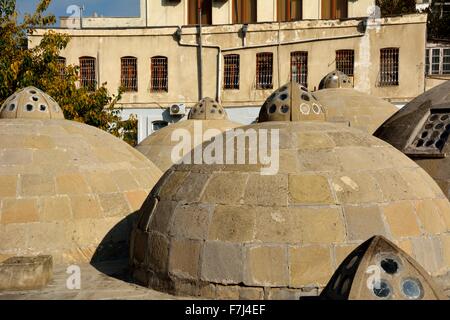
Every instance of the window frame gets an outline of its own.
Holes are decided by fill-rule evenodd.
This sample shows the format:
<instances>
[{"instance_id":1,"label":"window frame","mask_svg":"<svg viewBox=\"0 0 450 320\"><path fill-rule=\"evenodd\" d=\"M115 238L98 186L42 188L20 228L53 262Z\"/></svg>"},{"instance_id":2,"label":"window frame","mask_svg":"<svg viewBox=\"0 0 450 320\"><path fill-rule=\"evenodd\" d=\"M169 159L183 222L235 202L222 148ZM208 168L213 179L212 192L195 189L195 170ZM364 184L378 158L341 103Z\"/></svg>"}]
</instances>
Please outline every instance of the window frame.
<instances>
[{"instance_id":1,"label":"window frame","mask_svg":"<svg viewBox=\"0 0 450 320\"><path fill-rule=\"evenodd\" d=\"M65 70L67 65L67 58L60 56L59 55L57 59L57 63L59 74L59 78L63 80L64 79L66 74Z\"/></svg>"},{"instance_id":2,"label":"window frame","mask_svg":"<svg viewBox=\"0 0 450 320\"><path fill-rule=\"evenodd\" d=\"M224 63L223 86L223 90L240 90L240 54L228 54L224 56Z\"/></svg>"},{"instance_id":3,"label":"window frame","mask_svg":"<svg viewBox=\"0 0 450 320\"><path fill-rule=\"evenodd\" d=\"M231 4L232 6L232 24L246 24L257 23L258 11L258 5L257 0L232 0ZM240 12L241 16L238 16Z\"/></svg>"},{"instance_id":4,"label":"window frame","mask_svg":"<svg viewBox=\"0 0 450 320\"><path fill-rule=\"evenodd\" d=\"M450 46L434 46L432 47L427 47L425 55L425 76L450 76ZM437 57L438 61L434 63L433 58ZM445 65L449 69L443 70ZM434 66L437 66L437 70L433 69ZM438 52L438 55L434 55L435 52ZM446 57L448 60L448 62L445 62Z\"/></svg>"},{"instance_id":5,"label":"window frame","mask_svg":"<svg viewBox=\"0 0 450 320\"><path fill-rule=\"evenodd\" d=\"M133 56L125 56L121 58L121 87L127 92L138 92L138 59ZM123 65L127 62L132 62L131 64ZM133 76L134 73L134 78Z\"/></svg>"},{"instance_id":6,"label":"window frame","mask_svg":"<svg viewBox=\"0 0 450 320\"><path fill-rule=\"evenodd\" d=\"M349 0L321 0L321 19L326 20L342 19L346 19L349 17L348 10ZM340 16L338 16L338 2L341 1L345 1L346 5L343 7L345 8L344 12L345 13ZM325 8L330 8L329 9L330 13L329 12L329 16L325 17ZM328 7L327 2L329 2L329 7Z\"/></svg>"},{"instance_id":7,"label":"window frame","mask_svg":"<svg viewBox=\"0 0 450 320\"><path fill-rule=\"evenodd\" d=\"M309 56L308 51L294 51L290 53L290 80L295 82L307 88L308 86L308 62ZM297 59L302 59L307 60L302 62ZM294 72L294 66L295 66L298 71ZM298 70L300 65L300 73ZM294 61L295 58L297 61Z\"/></svg>"},{"instance_id":8,"label":"window frame","mask_svg":"<svg viewBox=\"0 0 450 320\"><path fill-rule=\"evenodd\" d=\"M95 57L89 56L83 56L79 58L80 72L79 78L81 87L82 87L91 92L95 91L97 88L98 79L97 78L97 60ZM87 68L92 66L92 70L88 72L87 76L84 76L84 72L90 69ZM83 66L83 64L88 63L89 65L88 61L93 62L88 66ZM92 75L90 77L86 77L90 75Z\"/></svg>"},{"instance_id":9,"label":"window frame","mask_svg":"<svg viewBox=\"0 0 450 320\"><path fill-rule=\"evenodd\" d=\"M280 22L298 21L303 19L303 0L277 0L277 21ZM292 9L293 1L297 1L299 2L298 6L299 10L299 12L294 12L294 18ZM284 1L284 5L283 8L286 8L285 13L280 10L283 4ZM296 15L298 14L299 16Z\"/></svg>"},{"instance_id":10,"label":"window frame","mask_svg":"<svg viewBox=\"0 0 450 320\"><path fill-rule=\"evenodd\" d=\"M378 87L388 87L399 86L400 82L400 48L396 47L389 47L385 48L380 48L380 57L379 76ZM389 65L389 59L393 60ZM387 78L391 77L391 79ZM382 60L385 59L385 61Z\"/></svg>"},{"instance_id":11,"label":"window frame","mask_svg":"<svg viewBox=\"0 0 450 320\"><path fill-rule=\"evenodd\" d=\"M164 56L152 56L151 59L151 76L150 91L155 93L160 92L168 92L168 57ZM162 65L156 63L158 58Z\"/></svg>"},{"instance_id":12,"label":"window frame","mask_svg":"<svg viewBox=\"0 0 450 320\"><path fill-rule=\"evenodd\" d=\"M345 74L350 77L354 77L355 54L355 49L338 49L340 50L336 50L335 62L336 70L343 72Z\"/></svg>"},{"instance_id":13,"label":"window frame","mask_svg":"<svg viewBox=\"0 0 450 320\"><path fill-rule=\"evenodd\" d=\"M273 69L274 56L273 52L258 52L256 55L256 90L264 90L273 89L273 75L274 67ZM268 69L263 70L264 67ZM271 80L269 82L264 80ZM263 61L266 59L268 61ZM268 63L270 59L270 64ZM263 65L266 64L266 66Z\"/></svg>"}]
</instances>

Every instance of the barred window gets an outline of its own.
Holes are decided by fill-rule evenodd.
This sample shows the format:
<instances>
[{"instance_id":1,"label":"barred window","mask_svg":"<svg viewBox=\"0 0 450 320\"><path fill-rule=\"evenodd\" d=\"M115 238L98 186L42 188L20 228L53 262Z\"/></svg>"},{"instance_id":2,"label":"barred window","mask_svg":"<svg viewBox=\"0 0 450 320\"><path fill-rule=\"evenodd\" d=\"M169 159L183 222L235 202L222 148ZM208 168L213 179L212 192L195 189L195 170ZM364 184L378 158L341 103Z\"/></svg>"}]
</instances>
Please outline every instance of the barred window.
<instances>
[{"instance_id":1,"label":"barred window","mask_svg":"<svg viewBox=\"0 0 450 320\"><path fill-rule=\"evenodd\" d=\"M399 85L399 48L385 48L380 50L380 73L379 86L395 86Z\"/></svg>"},{"instance_id":2,"label":"barred window","mask_svg":"<svg viewBox=\"0 0 450 320\"><path fill-rule=\"evenodd\" d=\"M342 72L349 76L353 76L354 74L354 50L337 50L336 53L336 68L337 70Z\"/></svg>"},{"instance_id":3,"label":"barred window","mask_svg":"<svg viewBox=\"0 0 450 320\"><path fill-rule=\"evenodd\" d=\"M230 54L224 56L224 89L239 89L240 71L240 56L237 54Z\"/></svg>"},{"instance_id":4,"label":"barred window","mask_svg":"<svg viewBox=\"0 0 450 320\"><path fill-rule=\"evenodd\" d=\"M156 56L151 58L151 90L155 92L161 92L163 91L168 92L168 61L167 57L160 56Z\"/></svg>"},{"instance_id":5,"label":"barred window","mask_svg":"<svg viewBox=\"0 0 450 320\"><path fill-rule=\"evenodd\" d=\"M66 72L65 73L66 63L66 58L62 57L58 57L57 59L57 63L59 76L61 79L64 79Z\"/></svg>"},{"instance_id":6,"label":"barred window","mask_svg":"<svg viewBox=\"0 0 450 320\"><path fill-rule=\"evenodd\" d=\"M262 53L257 53L256 58L256 89L273 89L273 53L267 52Z\"/></svg>"},{"instance_id":7,"label":"barred window","mask_svg":"<svg viewBox=\"0 0 450 320\"><path fill-rule=\"evenodd\" d=\"M308 73L308 52L304 51L299 51L297 52L291 52L291 81L297 82L305 87L309 86L308 85L307 83Z\"/></svg>"},{"instance_id":8,"label":"barred window","mask_svg":"<svg viewBox=\"0 0 450 320\"><path fill-rule=\"evenodd\" d=\"M79 59L80 65L80 78L81 86L85 88L90 91L94 91L96 88L96 59L92 57L82 57Z\"/></svg>"},{"instance_id":9,"label":"barred window","mask_svg":"<svg viewBox=\"0 0 450 320\"><path fill-rule=\"evenodd\" d=\"M137 58L133 57L125 57L121 58L121 85L124 89L125 91L129 92L138 91L137 65Z\"/></svg>"}]
</instances>

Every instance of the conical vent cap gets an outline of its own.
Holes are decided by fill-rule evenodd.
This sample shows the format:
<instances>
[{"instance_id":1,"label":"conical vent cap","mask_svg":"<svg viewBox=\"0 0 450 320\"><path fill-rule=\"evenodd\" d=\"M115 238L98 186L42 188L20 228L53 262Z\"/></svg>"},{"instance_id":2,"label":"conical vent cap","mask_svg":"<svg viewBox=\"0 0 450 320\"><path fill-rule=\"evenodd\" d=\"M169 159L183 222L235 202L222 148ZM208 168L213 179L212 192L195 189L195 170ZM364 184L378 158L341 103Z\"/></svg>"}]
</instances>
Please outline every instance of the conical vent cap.
<instances>
[{"instance_id":1,"label":"conical vent cap","mask_svg":"<svg viewBox=\"0 0 450 320\"><path fill-rule=\"evenodd\" d=\"M31 86L20 90L13 94L5 101L0 110L0 119L64 119L63 111L55 100L47 94L36 88Z\"/></svg>"}]
</instances>

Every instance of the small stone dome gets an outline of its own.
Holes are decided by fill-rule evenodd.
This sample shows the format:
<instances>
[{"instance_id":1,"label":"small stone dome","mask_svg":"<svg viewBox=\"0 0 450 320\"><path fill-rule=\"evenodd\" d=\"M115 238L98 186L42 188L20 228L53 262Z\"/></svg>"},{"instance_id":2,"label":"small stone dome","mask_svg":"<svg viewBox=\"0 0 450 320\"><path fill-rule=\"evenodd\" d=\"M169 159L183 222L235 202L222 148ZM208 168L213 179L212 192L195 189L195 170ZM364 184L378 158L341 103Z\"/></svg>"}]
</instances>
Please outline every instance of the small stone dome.
<instances>
[{"instance_id":1,"label":"small stone dome","mask_svg":"<svg viewBox=\"0 0 450 320\"><path fill-rule=\"evenodd\" d=\"M371 134L388 118L398 111L398 108L392 104L380 98L360 92L354 89L342 88L337 89L325 89L314 92L313 94L323 106L326 111L326 118L328 122L334 122L343 124L366 132Z\"/></svg>"},{"instance_id":2,"label":"small stone dome","mask_svg":"<svg viewBox=\"0 0 450 320\"><path fill-rule=\"evenodd\" d=\"M338 70L334 70L336 71L331 72L324 77L321 81L319 85L319 90L323 89L338 88L353 88L352 82L351 81L349 77L344 73Z\"/></svg>"},{"instance_id":3,"label":"small stone dome","mask_svg":"<svg viewBox=\"0 0 450 320\"><path fill-rule=\"evenodd\" d=\"M258 120L258 122L275 121L312 121L316 120L325 121L325 113L321 105L311 93L304 87L295 82L289 82L277 90L272 93L261 108Z\"/></svg>"},{"instance_id":4,"label":"small stone dome","mask_svg":"<svg viewBox=\"0 0 450 320\"><path fill-rule=\"evenodd\" d=\"M242 126L240 124L230 121L225 111L221 105L210 98L205 98L196 105L190 112L187 120L183 120L155 132L141 142L136 148L139 151L152 161L163 172L170 168L176 161L180 160L190 151L198 145L204 142L204 135L212 133L212 136L217 135L230 129ZM179 136L172 137L173 133L178 133L190 139L188 147L184 149L178 154L174 154L174 159L172 159L172 154L176 146L180 144Z\"/></svg>"},{"instance_id":5,"label":"small stone dome","mask_svg":"<svg viewBox=\"0 0 450 320\"><path fill-rule=\"evenodd\" d=\"M108 259L106 251L116 247L128 247L127 243L133 219L130 215L138 210L148 194L162 174L160 170L141 154L124 142L101 130L81 123L66 120L36 119L0 119L0 225L0 257L21 256L45 254L52 255L55 263L88 262L94 254L99 258L104 257ZM39 100L44 98L48 101L48 96L40 95ZM17 102L20 107L22 94Z\"/></svg>"},{"instance_id":6,"label":"small stone dome","mask_svg":"<svg viewBox=\"0 0 450 320\"><path fill-rule=\"evenodd\" d=\"M450 199L450 143L449 139L450 133L450 80L429 90L411 101L407 104L378 128L374 135L379 138L389 143L411 158L434 178L449 199Z\"/></svg>"},{"instance_id":7,"label":"small stone dome","mask_svg":"<svg viewBox=\"0 0 450 320\"><path fill-rule=\"evenodd\" d=\"M19 90L6 100L0 109L0 119L12 119L16 118L19 119L64 119L63 111L55 100L47 94L36 88L31 86L26 88Z\"/></svg>"},{"instance_id":8,"label":"small stone dome","mask_svg":"<svg viewBox=\"0 0 450 320\"><path fill-rule=\"evenodd\" d=\"M138 222L133 230L131 242L131 261L134 278L139 282L150 287L176 294L186 294L210 298L295 299L307 292L315 294L326 285L334 271L351 251L373 235L383 235L398 245L417 260L430 274L439 275L450 272L450 260L444 258L444 252L450 253L450 204L432 178L413 162L388 144L361 131L335 124L323 122L270 121L240 128L244 135L247 129L262 130L279 129L280 144L279 171L274 175L261 175L261 165L244 164L240 165L226 164L209 165L183 164L172 166L155 187L140 210ZM246 154L253 149L246 144Z\"/></svg>"},{"instance_id":9,"label":"small stone dome","mask_svg":"<svg viewBox=\"0 0 450 320\"><path fill-rule=\"evenodd\" d=\"M197 120L227 120L228 118L227 114L225 110L220 103L216 102L213 98L206 97L201 100L194 106L191 109L188 115L188 119Z\"/></svg>"}]
</instances>

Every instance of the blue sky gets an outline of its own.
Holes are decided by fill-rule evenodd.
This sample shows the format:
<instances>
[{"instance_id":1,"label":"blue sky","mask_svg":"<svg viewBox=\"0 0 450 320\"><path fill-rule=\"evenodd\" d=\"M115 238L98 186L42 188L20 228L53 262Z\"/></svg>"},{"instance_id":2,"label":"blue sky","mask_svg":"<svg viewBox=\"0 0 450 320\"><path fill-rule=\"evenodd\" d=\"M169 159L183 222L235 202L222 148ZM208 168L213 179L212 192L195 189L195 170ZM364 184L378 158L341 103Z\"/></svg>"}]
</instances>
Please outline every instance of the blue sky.
<instances>
[{"instance_id":1,"label":"blue sky","mask_svg":"<svg viewBox=\"0 0 450 320\"><path fill-rule=\"evenodd\" d=\"M47 12L54 14L57 18L60 16L67 16L71 14L66 12L69 6L74 5L84 5L85 9L84 16L91 16L95 11L98 15L109 16L139 16L139 0L53 0ZM16 0L16 7L20 14L29 13L33 12L36 7L39 0Z\"/></svg>"}]
</instances>

